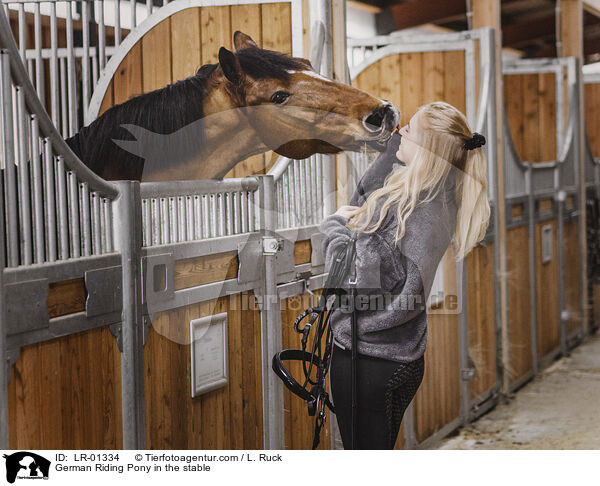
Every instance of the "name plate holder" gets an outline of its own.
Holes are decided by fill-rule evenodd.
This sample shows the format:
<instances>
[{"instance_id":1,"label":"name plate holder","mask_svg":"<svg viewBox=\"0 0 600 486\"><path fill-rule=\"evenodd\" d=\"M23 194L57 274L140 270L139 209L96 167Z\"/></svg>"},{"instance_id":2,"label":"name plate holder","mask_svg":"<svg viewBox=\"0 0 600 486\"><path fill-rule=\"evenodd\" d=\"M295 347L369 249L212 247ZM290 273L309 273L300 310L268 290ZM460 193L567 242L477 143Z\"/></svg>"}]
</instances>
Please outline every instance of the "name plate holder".
<instances>
[{"instance_id":1,"label":"name plate holder","mask_svg":"<svg viewBox=\"0 0 600 486\"><path fill-rule=\"evenodd\" d=\"M196 397L207 392L226 385L228 381L227 312L190 320L191 392L192 397Z\"/></svg>"}]
</instances>

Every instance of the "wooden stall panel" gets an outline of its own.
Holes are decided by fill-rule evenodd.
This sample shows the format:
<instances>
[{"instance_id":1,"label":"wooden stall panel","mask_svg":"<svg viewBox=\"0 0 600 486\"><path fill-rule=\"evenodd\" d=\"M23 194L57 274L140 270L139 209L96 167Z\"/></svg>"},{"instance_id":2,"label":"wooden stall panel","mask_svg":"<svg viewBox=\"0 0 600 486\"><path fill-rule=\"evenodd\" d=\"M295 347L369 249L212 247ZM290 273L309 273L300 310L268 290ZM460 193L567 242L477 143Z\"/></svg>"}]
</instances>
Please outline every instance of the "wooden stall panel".
<instances>
[{"instance_id":1,"label":"wooden stall panel","mask_svg":"<svg viewBox=\"0 0 600 486\"><path fill-rule=\"evenodd\" d=\"M560 342L559 298L558 291L558 260L557 227L556 219L536 223L535 228L536 268L537 317L538 353L540 359L558 347ZM542 264L541 232L542 226L552 225L553 243L553 251L552 260ZM554 285L547 285L550 281Z\"/></svg>"},{"instance_id":2,"label":"wooden stall panel","mask_svg":"<svg viewBox=\"0 0 600 486\"><path fill-rule=\"evenodd\" d=\"M147 447L151 449L263 449L260 315L253 293L242 293L155 314L144 352L145 369L146 433ZM227 311L228 360L229 380L226 386L205 393L195 398L191 398L190 320L217 314Z\"/></svg>"},{"instance_id":3,"label":"wooden stall panel","mask_svg":"<svg viewBox=\"0 0 600 486\"><path fill-rule=\"evenodd\" d=\"M496 384L495 316L494 309L494 280L493 276L494 266L493 260L494 254L494 247L491 242L482 247L475 247L466 259L467 274L473 278L468 285L467 296L469 331L469 355L471 363L475 370L475 375L470 383L470 398L476 398Z\"/></svg>"},{"instance_id":4,"label":"wooden stall panel","mask_svg":"<svg viewBox=\"0 0 600 486\"><path fill-rule=\"evenodd\" d=\"M588 139L592 153L594 157L600 157L600 83L589 83L584 84L585 114L585 121Z\"/></svg>"},{"instance_id":5,"label":"wooden stall panel","mask_svg":"<svg viewBox=\"0 0 600 486\"><path fill-rule=\"evenodd\" d=\"M556 159L556 106L555 75L551 73L540 73L538 74L514 74L504 75L504 96L509 127L517 152L522 160L532 162L548 161Z\"/></svg>"},{"instance_id":6,"label":"wooden stall panel","mask_svg":"<svg viewBox=\"0 0 600 486\"><path fill-rule=\"evenodd\" d=\"M579 264L579 244L578 225L577 221L573 221L564 223L564 262L565 284L565 306L569 313L569 319L567 325L567 335L571 334L577 329L581 329L582 325L581 304L581 292Z\"/></svg>"},{"instance_id":7,"label":"wooden stall panel","mask_svg":"<svg viewBox=\"0 0 600 486\"><path fill-rule=\"evenodd\" d=\"M122 449L122 427L120 362L121 356L115 339L107 327L104 327L24 347L11 372L8 389L10 449Z\"/></svg>"},{"instance_id":8,"label":"wooden stall panel","mask_svg":"<svg viewBox=\"0 0 600 486\"><path fill-rule=\"evenodd\" d=\"M508 315L509 335L509 367L508 372L510 381L515 382L533 369L532 340L530 284L529 263L529 233L527 225L507 230L507 247L511 249L507 254Z\"/></svg>"},{"instance_id":9,"label":"wooden stall panel","mask_svg":"<svg viewBox=\"0 0 600 486\"><path fill-rule=\"evenodd\" d=\"M425 374L421 385L414 399L415 415L415 426L416 438L420 442L426 439L457 418L460 412L460 373L458 323L458 316L456 307L445 312L428 312L428 340L425 355ZM449 247L442 260L444 267L444 291L447 296L457 296L456 271L454 262L455 254L453 247Z\"/></svg>"}]
</instances>

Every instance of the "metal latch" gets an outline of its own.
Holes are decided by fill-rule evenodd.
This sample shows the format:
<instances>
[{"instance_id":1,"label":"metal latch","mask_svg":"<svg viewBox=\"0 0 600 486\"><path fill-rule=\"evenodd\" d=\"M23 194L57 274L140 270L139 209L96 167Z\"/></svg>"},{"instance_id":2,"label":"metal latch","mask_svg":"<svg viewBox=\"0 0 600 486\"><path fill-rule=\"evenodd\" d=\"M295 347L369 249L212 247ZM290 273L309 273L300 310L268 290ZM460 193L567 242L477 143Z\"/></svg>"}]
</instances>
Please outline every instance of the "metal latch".
<instances>
[{"instance_id":1,"label":"metal latch","mask_svg":"<svg viewBox=\"0 0 600 486\"><path fill-rule=\"evenodd\" d=\"M263 255L273 255L277 253L281 249L283 244L283 240L279 240L273 237L263 237Z\"/></svg>"}]
</instances>

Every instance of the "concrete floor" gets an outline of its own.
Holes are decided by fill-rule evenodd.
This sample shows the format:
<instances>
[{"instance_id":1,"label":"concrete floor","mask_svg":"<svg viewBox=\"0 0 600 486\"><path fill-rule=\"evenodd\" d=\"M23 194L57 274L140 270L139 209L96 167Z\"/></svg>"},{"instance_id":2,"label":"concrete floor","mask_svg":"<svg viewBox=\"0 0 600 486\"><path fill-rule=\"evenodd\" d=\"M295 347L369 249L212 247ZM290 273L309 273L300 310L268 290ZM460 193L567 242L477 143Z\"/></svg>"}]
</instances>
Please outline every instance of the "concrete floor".
<instances>
[{"instance_id":1,"label":"concrete floor","mask_svg":"<svg viewBox=\"0 0 600 486\"><path fill-rule=\"evenodd\" d=\"M500 403L478 420L458 430L456 435L445 438L433 448L440 449L600 449L600 334L586 338L584 343L572 350L569 357L560 358L515 393L515 396L506 403Z\"/></svg>"}]
</instances>

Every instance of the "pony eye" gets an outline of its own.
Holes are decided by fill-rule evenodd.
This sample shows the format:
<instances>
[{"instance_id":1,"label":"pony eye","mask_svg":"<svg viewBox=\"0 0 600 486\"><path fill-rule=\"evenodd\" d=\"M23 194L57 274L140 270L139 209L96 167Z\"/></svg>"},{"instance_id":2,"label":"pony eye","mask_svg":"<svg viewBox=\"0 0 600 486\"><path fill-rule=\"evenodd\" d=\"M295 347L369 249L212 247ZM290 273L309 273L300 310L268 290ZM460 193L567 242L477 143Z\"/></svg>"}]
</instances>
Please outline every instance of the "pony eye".
<instances>
[{"instance_id":1,"label":"pony eye","mask_svg":"<svg viewBox=\"0 0 600 486\"><path fill-rule=\"evenodd\" d=\"M272 95L270 100L271 102L276 104L280 104L284 102L288 99L291 94L284 91L277 91Z\"/></svg>"}]
</instances>

